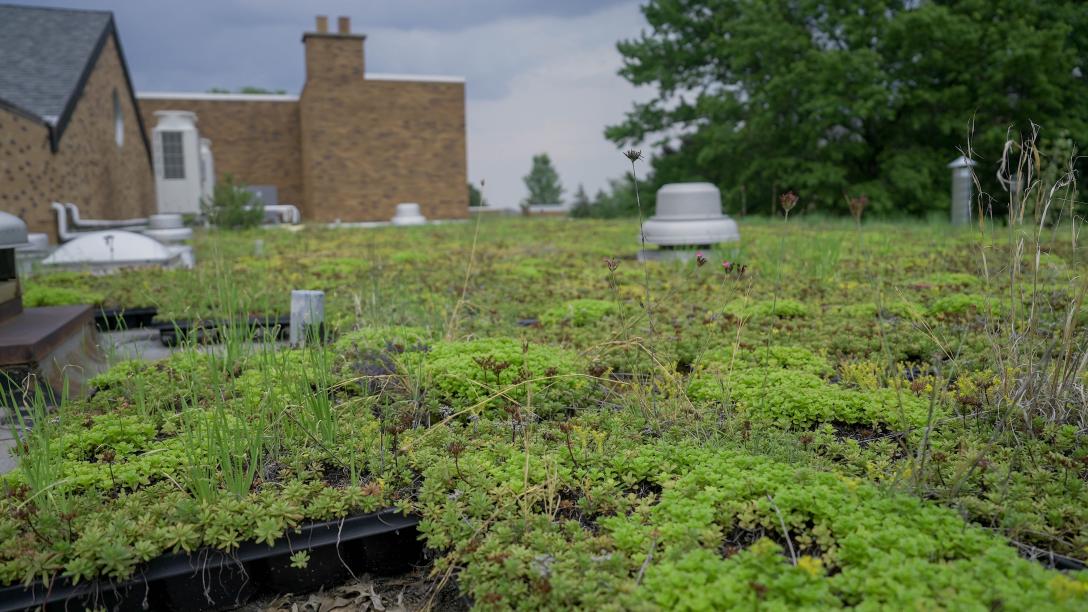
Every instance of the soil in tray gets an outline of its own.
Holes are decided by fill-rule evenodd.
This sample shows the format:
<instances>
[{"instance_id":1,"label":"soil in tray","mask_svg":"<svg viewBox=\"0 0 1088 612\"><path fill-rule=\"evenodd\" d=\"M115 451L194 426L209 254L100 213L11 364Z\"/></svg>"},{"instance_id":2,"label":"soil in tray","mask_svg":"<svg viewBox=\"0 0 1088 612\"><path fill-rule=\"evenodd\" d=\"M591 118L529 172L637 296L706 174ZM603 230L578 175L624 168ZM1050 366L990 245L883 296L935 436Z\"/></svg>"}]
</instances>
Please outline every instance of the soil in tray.
<instances>
[{"instance_id":1,"label":"soil in tray","mask_svg":"<svg viewBox=\"0 0 1088 612\"><path fill-rule=\"evenodd\" d=\"M445 611L462 612L471 609L471 601L459 593L455 578L451 578L439 587L442 578L431 576L431 566L426 566L395 576L379 576L364 574L340 583L326 583L320 589L309 592L296 592L260 599L239 608L239 612L286 612L298 610L404 610L412 611L428 609Z\"/></svg>"},{"instance_id":2,"label":"soil in tray","mask_svg":"<svg viewBox=\"0 0 1088 612\"><path fill-rule=\"evenodd\" d=\"M290 556L282 555L265 559L261 572L262 592L274 594L312 591L327 585L341 583L364 573L382 576L399 575L412 570L423 562L423 546L415 527L406 527L390 533L373 535L363 539L316 547L299 549L308 551L309 559L306 568L292 567Z\"/></svg>"},{"instance_id":3,"label":"soil in tray","mask_svg":"<svg viewBox=\"0 0 1088 612\"><path fill-rule=\"evenodd\" d=\"M105 587L84 596L75 597L66 601L59 601L48 604L43 608L39 607L25 609L42 610L49 612L65 612L75 610L108 610L112 612L142 612L148 610L162 609L161 605L147 584L134 584L115 591ZM0 604L5 603L0 599Z\"/></svg>"}]
</instances>

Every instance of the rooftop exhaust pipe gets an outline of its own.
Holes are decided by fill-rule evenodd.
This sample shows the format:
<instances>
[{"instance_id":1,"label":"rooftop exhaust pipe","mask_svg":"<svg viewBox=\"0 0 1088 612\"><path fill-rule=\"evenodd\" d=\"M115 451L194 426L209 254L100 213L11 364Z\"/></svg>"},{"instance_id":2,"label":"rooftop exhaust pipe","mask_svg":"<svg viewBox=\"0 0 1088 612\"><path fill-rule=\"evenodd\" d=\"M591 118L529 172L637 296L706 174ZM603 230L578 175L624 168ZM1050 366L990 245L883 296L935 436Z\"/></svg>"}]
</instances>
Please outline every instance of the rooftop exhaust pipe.
<instances>
[{"instance_id":1,"label":"rooftop exhaust pipe","mask_svg":"<svg viewBox=\"0 0 1088 612\"><path fill-rule=\"evenodd\" d=\"M72 203L65 203L64 205L71 218L73 228L78 231L83 230L95 230L106 229L129 228L148 225L148 218L136 218L125 220L105 220L83 219L80 216L79 210L76 204Z\"/></svg>"}]
</instances>

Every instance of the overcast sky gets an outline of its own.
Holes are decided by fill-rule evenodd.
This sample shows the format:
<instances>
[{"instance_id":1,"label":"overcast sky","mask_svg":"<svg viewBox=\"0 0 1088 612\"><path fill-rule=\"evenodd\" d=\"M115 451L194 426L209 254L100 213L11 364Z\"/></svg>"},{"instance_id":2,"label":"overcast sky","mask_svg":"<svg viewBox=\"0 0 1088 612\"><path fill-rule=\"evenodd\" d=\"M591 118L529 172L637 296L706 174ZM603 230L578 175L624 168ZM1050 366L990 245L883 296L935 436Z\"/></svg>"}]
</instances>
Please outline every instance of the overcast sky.
<instances>
[{"instance_id":1,"label":"overcast sky","mask_svg":"<svg viewBox=\"0 0 1088 612\"><path fill-rule=\"evenodd\" d=\"M18 3L113 10L137 91L205 91L212 87L235 88L248 85L299 93L305 75L301 33L313 29L315 14L329 15L332 30L338 15L350 16L354 32L366 34L365 51L368 72L459 75L467 79L468 167L470 181L487 180L487 197L493 204L515 206L526 193L521 181L535 152L550 153L569 196L581 182L590 194L626 168L618 149L602 137L604 126L620 121L634 101L648 98L652 92L632 87L615 74L621 63L615 42L637 35L645 25L635 0L315 0L186 0L180 3L155 0L12 0Z\"/></svg>"}]
</instances>

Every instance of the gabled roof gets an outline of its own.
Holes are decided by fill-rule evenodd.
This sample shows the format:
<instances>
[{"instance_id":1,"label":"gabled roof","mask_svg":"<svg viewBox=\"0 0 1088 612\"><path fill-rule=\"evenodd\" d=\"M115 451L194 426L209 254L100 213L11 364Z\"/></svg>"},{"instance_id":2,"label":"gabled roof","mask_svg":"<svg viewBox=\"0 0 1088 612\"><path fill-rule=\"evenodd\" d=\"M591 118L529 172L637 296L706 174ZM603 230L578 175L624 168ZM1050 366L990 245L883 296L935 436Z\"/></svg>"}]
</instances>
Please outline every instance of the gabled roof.
<instances>
[{"instance_id":1,"label":"gabled roof","mask_svg":"<svg viewBox=\"0 0 1088 612\"><path fill-rule=\"evenodd\" d=\"M88 79L107 41L113 36L132 103L146 149L150 152L128 71L116 32L112 13L108 11L77 10L0 4L0 107L39 121L50 128L52 147L55 151Z\"/></svg>"}]
</instances>

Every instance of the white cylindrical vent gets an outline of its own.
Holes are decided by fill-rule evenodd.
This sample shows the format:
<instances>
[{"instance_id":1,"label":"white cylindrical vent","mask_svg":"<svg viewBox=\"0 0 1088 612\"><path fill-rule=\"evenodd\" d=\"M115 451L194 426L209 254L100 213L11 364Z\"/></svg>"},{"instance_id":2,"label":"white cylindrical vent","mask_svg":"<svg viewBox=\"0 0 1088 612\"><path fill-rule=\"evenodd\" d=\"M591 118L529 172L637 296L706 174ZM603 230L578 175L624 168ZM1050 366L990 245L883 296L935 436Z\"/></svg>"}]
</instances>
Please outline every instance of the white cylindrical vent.
<instances>
[{"instance_id":1,"label":"white cylindrical vent","mask_svg":"<svg viewBox=\"0 0 1088 612\"><path fill-rule=\"evenodd\" d=\"M323 291L309 290L292 290L291 295L291 301L289 339L290 344L295 347L304 346L309 342L319 340L324 320L325 295Z\"/></svg>"},{"instance_id":2,"label":"white cylindrical vent","mask_svg":"<svg viewBox=\"0 0 1088 612\"><path fill-rule=\"evenodd\" d=\"M396 209L395 214L391 221L395 225L418 225L423 224L427 221L421 213L420 205L417 203L401 203L396 205Z\"/></svg>"},{"instance_id":3,"label":"white cylindrical vent","mask_svg":"<svg viewBox=\"0 0 1088 612\"><path fill-rule=\"evenodd\" d=\"M182 216L178 214L156 214L149 217L148 222L149 228L140 232L146 235L166 244L177 244L192 239L193 232L191 228L185 227Z\"/></svg>"},{"instance_id":4,"label":"white cylindrical vent","mask_svg":"<svg viewBox=\"0 0 1088 612\"><path fill-rule=\"evenodd\" d=\"M150 229L160 230L161 229L175 229L184 227L183 219L180 214L157 214L149 216L148 225Z\"/></svg>"},{"instance_id":5,"label":"white cylindrical vent","mask_svg":"<svg viewBox=\"0 0 1088 612\"><path fill-rule=\"evenodd\" d=\"M972 215L973 185L972 168L977 163L965 157L961 156L947 165L952 171L951 196L951 224L956 225L962 225L970 223Z\"/></svg>"}]
</instances>

